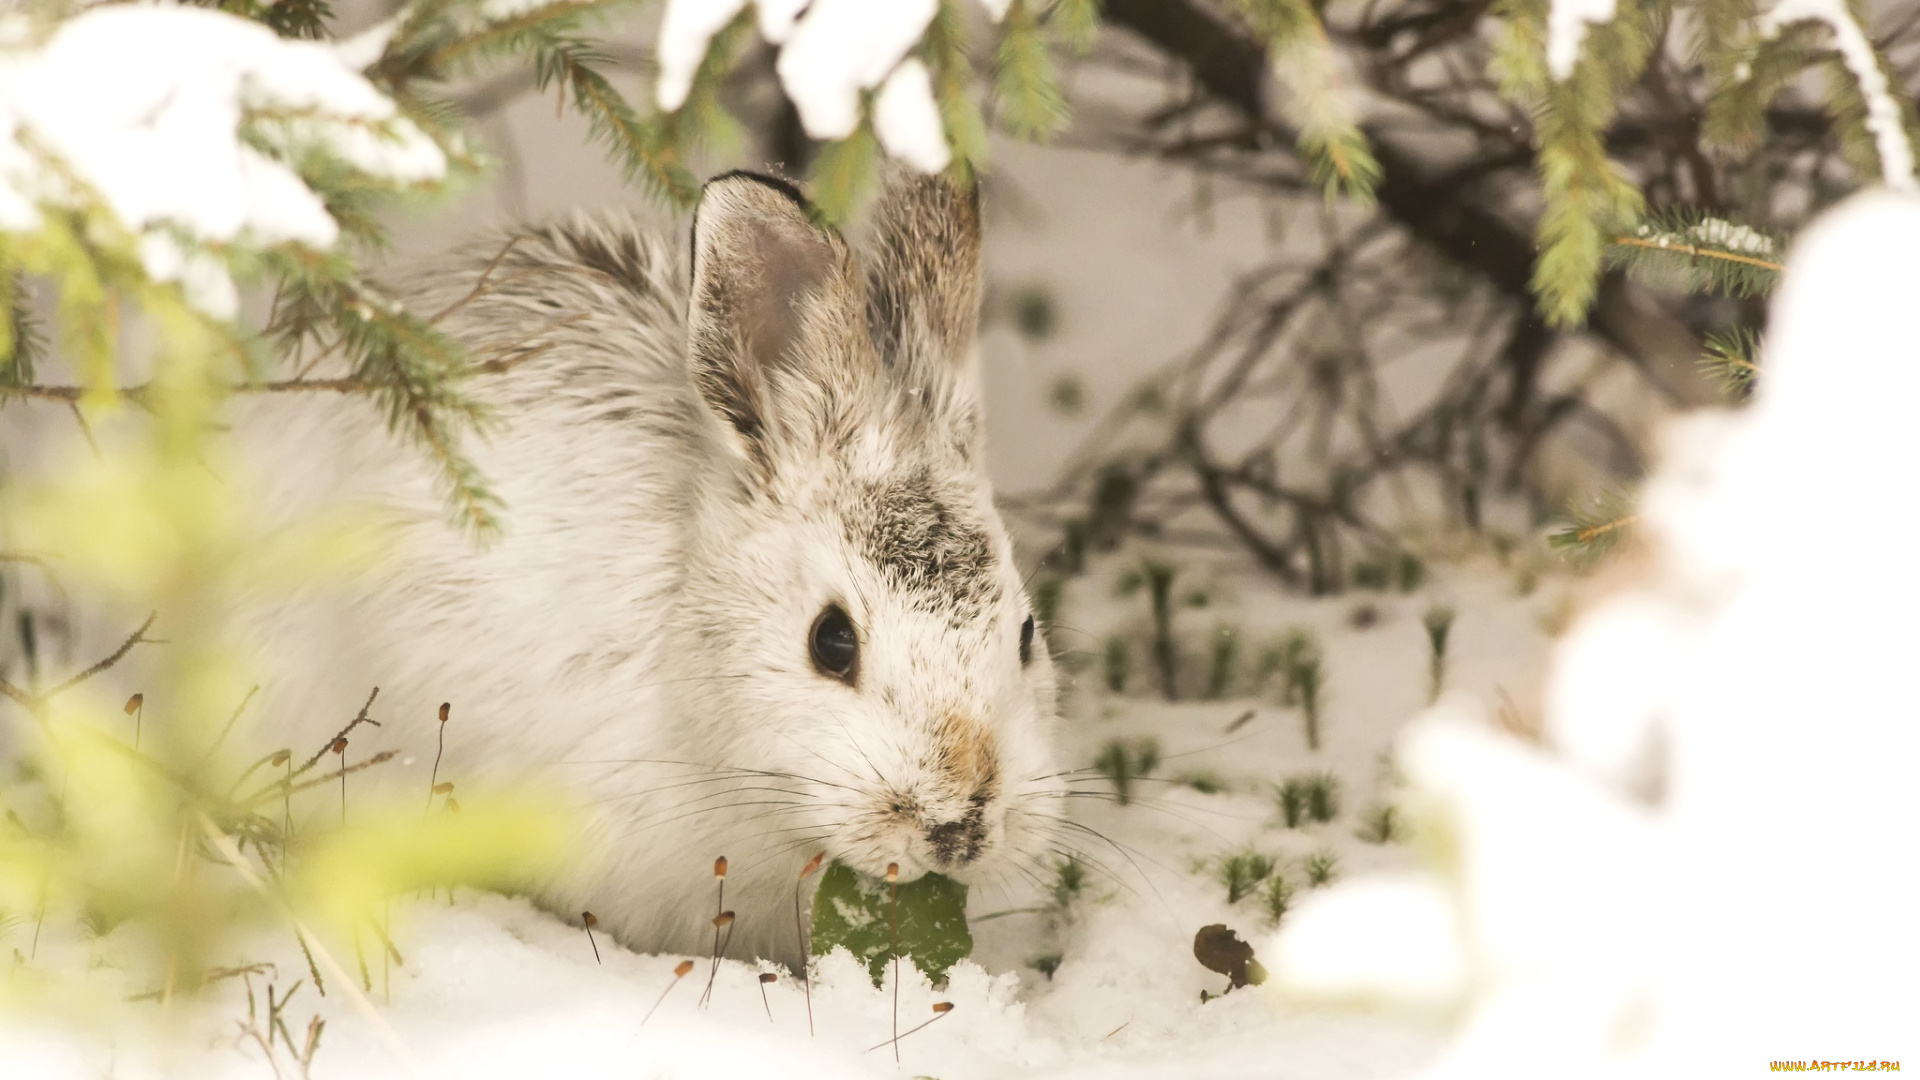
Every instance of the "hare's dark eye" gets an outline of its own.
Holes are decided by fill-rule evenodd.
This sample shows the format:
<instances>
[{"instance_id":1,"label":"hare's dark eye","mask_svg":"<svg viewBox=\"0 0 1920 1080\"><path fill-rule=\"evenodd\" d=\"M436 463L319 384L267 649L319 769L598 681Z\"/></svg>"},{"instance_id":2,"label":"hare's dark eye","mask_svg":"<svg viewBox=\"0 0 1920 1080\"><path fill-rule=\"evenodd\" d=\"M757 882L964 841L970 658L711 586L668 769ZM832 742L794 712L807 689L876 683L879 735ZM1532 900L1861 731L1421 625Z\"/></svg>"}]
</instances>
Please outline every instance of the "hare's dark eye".
<instances>
[{"instance_id":1,"label":"hare's dark eye","mask_svg":"<svg viewBox=\"0 0 1920 1080\"><path fill-rule=\"evenodd\" d=\"M1021 626L1019 640L1019 655L1022 666L1027 666L1031 662L1032 646L1035 633L1035 619L1030 613Z\"/></svg>"},{"instance_id":2,"label":"hare's dark eye","mask_svg":"<svg viewBox=\"0 0 1920 1080\"><path fill-rule=\"evenodd\" d=\"M813 662L820 673L852 685L857 671L859 642L857 633L848 615L837 605L828 605L814 621L810 634L810 651Z\"/></svg>"}]
</instances>

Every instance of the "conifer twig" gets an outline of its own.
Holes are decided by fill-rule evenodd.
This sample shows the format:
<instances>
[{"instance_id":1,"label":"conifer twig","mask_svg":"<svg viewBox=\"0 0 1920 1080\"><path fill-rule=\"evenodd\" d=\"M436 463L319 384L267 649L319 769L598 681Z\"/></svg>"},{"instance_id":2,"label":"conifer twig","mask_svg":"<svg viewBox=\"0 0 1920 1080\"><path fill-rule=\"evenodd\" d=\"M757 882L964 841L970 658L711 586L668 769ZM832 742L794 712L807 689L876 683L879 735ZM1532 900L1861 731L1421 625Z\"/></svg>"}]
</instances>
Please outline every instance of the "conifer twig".
<instances>
[{"instance_id":1,"label":"conifer twig","mask_svg":"<svg viewBox=\"0 0 1920 1080\"><path fill-rule=\"evenodd\" d=\"M810 1037L814 1035L814 1024L811 1006L810 981L810 944L803 928L801 912L801 890L805 880L818 870L824 859L825 851L815 854L801 870L795 885L794 904L797 936L800 946L803 986L807 1003Z\"/></svg>"},{"instance_id":2,"label":"conifer twig","mask_svg":"<svg viewBox=\"0 0 1920 1080\"><path fill-rule=\"evenodd\" d=\"M1645 238L1622 234L1614 237L1612 242L1616 245L1679 253L1692 258L1709 258L1738 263L1776 272L1784 271L1784 263L1693 244L1672 244L1664 242L1664 238Z\"/></svg>"},{"instance_id":3,"label":"conifer twig","mask_svg":"<svg viewBox=\"0 0 1920 1080\"><path fill-rule=\"evenodd\" d=\"M1638 516L1625 493L1615 491L1604 493L1588 508L1569 508L1564 517L1565 527L1547 537L1549 546L1579 566L1590 566L1606 556L1626 538L1638 521Z\"/></svg>"}]
</instances>

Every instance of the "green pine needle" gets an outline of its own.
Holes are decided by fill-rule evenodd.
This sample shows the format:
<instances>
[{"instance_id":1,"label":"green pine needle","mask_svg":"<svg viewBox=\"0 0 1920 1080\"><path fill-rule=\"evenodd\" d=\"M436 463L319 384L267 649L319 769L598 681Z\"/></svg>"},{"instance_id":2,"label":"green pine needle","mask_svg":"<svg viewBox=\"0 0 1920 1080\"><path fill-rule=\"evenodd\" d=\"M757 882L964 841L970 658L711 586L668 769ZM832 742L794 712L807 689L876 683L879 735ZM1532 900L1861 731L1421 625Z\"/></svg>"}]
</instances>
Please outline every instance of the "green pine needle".
<instances>
[{"instance_id":1,"label":"green pine needle","mask_svg":"<svg viewBox=\"0 0 1920 1080\"><path fill-rule=\"evenodd\" d=\"M1013 0L1005 15L1003 32L995 57L996 96L1001 124L1011 133L1022 138L1045 142L1065 126L1068 111L1049 48L1048 29L1037 16L1030 0Z\"/></svg>"},{"instance_id":2,"label":"green pine needle","mask_svg":"<svg viewBox=\"0 0 1920 1080\"><path fill-rule=\"evenodd\" d=\"M652 193L681 209L691 207L698 197L700 185L684 161L684 155L675 144L675 132L669 118L657 115L642 119L594 64L600 58L580 43L567 41L544 47L536 56L537 85L543 90L551 83L561 83L577 111L588 121L590 138L603 147L620 167L628 182L639 182Z\"/></svg>"},{"instance_id":3,"label":"green pine needle","mask_svg":"<svg viewBox=\"0 0 1920 1080\"><path fill-rule=\"evenodd\" d=\"M816 158L811 177L812 194L815 207L825 221L836 224L848 220L869 195L874 185L876 168L880 158L880 147L870 125L864 121L848 138L822 145Z\"/></svg>"},{"instance_id":4,"label":"green pine needle","mask_svg":"<svg viewBox=\"0 0 1920 1080\"><path fill-rule=\"evenodd\" d=\"M304 338L331 337L327 349L343 356L349 373L341 388L369 394L379 404L391 430L418 446L435 466L437 485L453 522L482 542L500 533L502 504L463 449L466 435L487 429L492 416L465 391L474 368L462 346L432 323L361 281L339 257L304 260L275 255L268 263L285 276L276 324L269 328L285 356Z\"/></svg>"},{"instance_id":5,"label":"green pine needle","mask_svg":"<svg viewBox=\"0 0 1920 1080\"><path fill-rule=\"evenodd\" d=\"M1716 380L1730 397L1741 401L1751 395L1754 382L1760 370L1757 359L1760 351L1761 339L1757 333L1747 327L1737 327L1727 332L1708 334L1704 343L1704 352L1699 362L1702 370Z\"/></svg>"},{"instance_id":6,"label":"green pine needle","mask_svg":"<svg viewBox=\"0 0 1920 1080\"><path fill-rule=\"evenodd\" d=\"M1359 129L1355 111L1340 83L1337 58L1315 6L1308 0L1236 0L1237 6L1266 41L1275 75L1288 91L1283 102L1284 114L1299 129L1297 144L1308 164L1312 181L1330 201L1342 194L1361 203L1371 203L1382 171L1364 134Z\"/></svg>"},{"instance_id":7,"label":"green pine needle","mask_svg":"<svg viewBox=\"0 0 1920 1080\"><path fill-rule=\"evenodd\" d=\"M967 49L966 17L957 0L942 0L922 42L921 55L930 72L936 101L953 158L946 172L957 183L969 187L986 165L988 154L988 132L985 118L974 95L976 76Z\"/></svg>"},{"instance_id":8,"label":"green pine needle","mask_svg":"<svg viewBox=\"0 0 1920 1080\"><path fill-rule=\"evenodd\" d=\"M1614 236L1606 261L1653 287L1688 293L1714 292L1735 297L1768 296L1779 281L1784 241L1764 231L1695 211L1682 209L1655 214L1635 228Z\"/></svg>"},{"instance_id":9,"label":"green pine needle","mask_svg":"<svg viewBox=\"0 0 1920 1080\"><path fill-rule=\"evenodd\" d=\"M1603 494L1586 507L1570 507L1563 516L1563 527L1548 536L1549 546L1574 565L1583 568L1590 567L1603 560L1629 538L1638 518L1626 493L1613 491Z\"/></svg>"},{"instance_id":10,"label":"green pine needle","mask_svg":"<svg viewBox=\"0 0 1920 1080\"><path fill-rule=\"evenodd\" d=\"M489 60L521 60L579 33L585 15L606 4L606 0L560 0L495 20L482 20L475 25L466 7L448 3L415 3L386 55L374 70L396 84L420 80L442 81L471 71Z\"/></svg>"},{"instance_id":11,"label":"green pine needle","mask_svg":"<svg viewBox=\"0 0 1920 1080\"><path fill-rule=\"evenodd\" d=\"M1810 22L1788 26L1772 39L1758 39L1752 24L1753 16L1751 0L1721 0L1704 6L1712 27L1704 27L1699 38L1713 91L1708 101L1700 132L1707 148L1734 160L1743 159L1762 143L1767 134L1767 111L1777 94L1809 68L1818 45L1819 26ZM1715 12L1723 12L1716 23Z\"/></svg>"},{"instance_id":12,"label":"green pine needle","mask_svg":"<svg viewBox=\"0 0 1920 1080\"><path fill-rule=\"evenodd\" d=\"M1493 13L1505 20L1507 32L1498 44L1493 66L1505 96L1535 113L1536 164L1546 205L1537 227L1538 256L1531 282L1539 310L1549 325L1562 327L1582 324L1596 294L1609 239L1625 231L1619 225L1639 219L1645 202L1639 189L1607 155L1604 134L1615 113L1619 96L1638 80L1651 51L1661 15L1654 7L1623 6L1613 20L1588 29L1579 60L1567 80L1553 81L1545 63L1547 4L1544 0L1497 0Z\"/></svg>"},{"instance_id":13,"label":"green pine needle","mask_svg":"<svg viewBox=\"0 0 1920 1080\"><path fill-rule=\"evenodd\" d=\"M1102 16L1102 0L1056 0L1048 15L1048 23L1058 40L1072 52L1083 54L1090 50L1097 36Z\"/></svg>"},{"instance_id":14,"label":"green pine needle","mask_svg":"<svg viewBox=\"0 0 1920 1080\"><path fill-rule=\"evenodd\" d=\"M5 267L5 250L0 247L0 387L29 385L34 381L35 363L44 354L45 340L18 273ZM0 392L0 402L5 400L4 392Z\"/></svg>"}]
</instances>

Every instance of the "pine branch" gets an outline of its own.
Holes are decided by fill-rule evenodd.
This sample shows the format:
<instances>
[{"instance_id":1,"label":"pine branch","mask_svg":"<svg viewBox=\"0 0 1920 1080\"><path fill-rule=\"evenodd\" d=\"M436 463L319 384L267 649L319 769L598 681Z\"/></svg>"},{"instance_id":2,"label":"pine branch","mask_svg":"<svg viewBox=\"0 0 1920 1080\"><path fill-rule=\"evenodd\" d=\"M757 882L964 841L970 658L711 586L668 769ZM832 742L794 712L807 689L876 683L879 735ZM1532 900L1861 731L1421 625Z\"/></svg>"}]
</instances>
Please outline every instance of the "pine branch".
<instances>
[{"instance_id":1,"label":"pine branch","mask_svg":"<svg viewBox=\"0 0 1920 1080\"><path fill-rule=\"evenodd\" d=\"M1056 0L1047 16L1048 25L1062 45L1073 52L1083 54L1091 50L1099 31L1102 15L1103 0Z\"/></svg>"},{"instance_id":2,"label":"pine branch","mask_svg":"<svg viewBox=\"0 0 1920 1080\"><path fill-rule=\"evenodd\" d=\"M286 275L281 300L282 324L272 329L287 356L309 335L331 334L333 340L321 354L342 356L349 373L343 378L312 380L299 373L293 379L248 387L259 390L321 390L369 394L380 404L391 430L415 443L435 462L438 485L456 522L483 540L498 532L500 503L462 449L463 435L488 425L491 415L465 392L465 384L478 370L459 344L434 324L360 280L346 265L316 255L302 261L276 257L273 263Z\"/></svg>"},{"instance_id":3,"label":"pine branch","mask_svg":"<svg viewBox=\"0 0 1920 1080\"><path fill-rule=\"evenodd\" d=\"M1699 38L1712 89L1700 131L1706 146L1734 160L1744 159L1765 141L1767 109L1782 90L1808 68L1817 49L1818 26L1806 23L1789 27L1771 39L1759 39L1754 28L1755 11L1751 0L1711 0L1704 6L1710 17Z\"/></svg>"},{"instance_id":4,"label":"pine branch","mask_svg":"<svg viewBox=\"0 0 1920 1080\"><path fill-rule=\"evenodd\" d=\"M690 209L698 198L700 185L687 163L691 151L703 146L737 143L739 127L719 99L718 91L735 64L740 44L751 31L753 14L743 10L711 40L687 97L678 110L641 117L596 66L610 61L578 38L555 35L543 40L535 50L536 86L543 91L550 83L561 82L577 110L588 120L590 137L605 148L630 182L637 182L678 209Z\"/></svg>"},{"instance_id":5,"label":"pine branch","mask_svg":"<svg viewBox=\"0 0 1920 1080\"><path fill-rule=\"evenodd\" d=\"M1751 395L1754 383L1760 371L1757 361L1760 348L1760 336L1750 329L1739 327L1725 333L1711 333L1706 336L1700 367L1717 381L1728 395L1742 401Z\"/></svg>"},{"instance_id":6,"label":"pine branch","mask_svg":"<svg viewBox=\"0 0 1920 1080\"><path fill-rule=\"evenodd\" d=\"M334 16L328 0L275 0L271 3L263 5L260 14L254 17L271 28L282 37L311 40L320 40L329 36L326 23Z\"/></svg>"},{"instance_id":7,"label":"pine branch","mask_svg":"<svg viewBox=\"0 0 1920 1080\"><path fill-rule=\"evenodd\" d=\"M553 3L535 7L503 19L485 22L478 29L462 34L452 20L442 24L431 16L453 13L448 6L417 5L410 29L419 28L408 37L415 50L403 69L413 78L442 79L482 60L524 57L577 31L586 13L609 6L608 0L559 0ZM394 74L398 71L384 63L375 69Z\"/></svg>"},{"instance_id":8,"label":"pine branch","mask_svg":"<svg viewBox=\"0 0 1920 1080\"><path fill-rule=\"evenodd\" d=\"M1018 137L1041 141L1048 140L1065 126L1068 111L1049 48L1047 28L1034 11L1034 0L1012 0L1005 17L1003 34L995 56L996 101L1002 126Z\"/></svg>"},{"instance_id":9,"label":"pine branch","mask_svg":"<svg viewBox=\"0 0 1920 1080\"><path fill-rule=\"evenodd\" d=\"M45 341L36 316L24 291L19 273L8 266L4 247L0 247L0 404L5 401L7 388L31 384L34 378L35 364L44 355Z\"/></svg>"},{"instance_id":10,"label":"pine branch","mask_svg":"<svg viewBox=\"0 0 1920 1080\"><path fill-rule=\"evenodd\" d=\"M698 197L700 185L682 159L671 125L659 115L642 119L592 63L600 58L580 43L568 41L545 47L536 57L537 86L543 91L550 82L561 82L578 112L588 120L590 138L603 147L620 167L628 182L640 181L649 191L681 209L691 207Z\"/></svg>"},{"instance_id":11,"label":"pine branch","mask_svg":"<svg viewBox=\"0 0 1920 1080\"><path fill-rule=\"evenodd\" d=\"M986 122L974 95L975 74L967 48L967 23L958 0L941 0L922 42L921 57L931 74L935 96L952 156L947 172L957 183L970 186L988 161L988 134Z\"/></svg>"},{"instance_id":12,"label":"pine branch","mask_svg":"<svg viewBox=\"0 0 1920 1080\"><path fill-rule=\"evenodd\" d=\"M1341 194L1370 205L1383 172L1365 135L1359 130L1356 114L1341 83L1338 59L1315 7L1307 0L1236 0L1237 5L1266 43L1274 74L1287 90L1282 111L1298 131L1297 145L1309 165L1311 178L1329 200Z\"/></svg>"},{"instance_id":13,"label":"pine branch","mask_svg":"<svg viewBox=\"0 0 1920 1080\"><path fill-rule=\"evenodd\" d=\"M874 182L875 169L880 157L880 148L869 124L863 119L861 125L845 139L823 144L816 158L809 181L816 209L826 221L836 223L846 220L865 199Z\"/></svg>"},{"instance_id":14,"label":"pine branch","mask_svg":"<svg viewBox=\"0 0 1920 1080\"><path fill-rule=\"evenodd\" d=\"M193 6L212 8L266 25L281 37L312 40L328 37L326 23L333 15L329 0L182 0Z\"/></svg>"},{"instance_id":15,"label":"pine branch","mask_svg":"<svg viewBox=\"0 0 1920 1080\"><path fill-rule=\"evenodd\" d=\"M484 540L499 533L501 504L461 448L462 431L482 426L490 416L459 388L470 373L461 346L425 320L397 306L362 297L348 305L334 328L358 359L354 375L384 407L391 430L406 435L430 454L438 468L438 485L457 523Z\"/></svg>"},{"instance_id":16,"label":"pine branch","mask_svg":"<svg viewBox=\"0 0 1920 1080\"><path fill-rule=\"evenodd\" d=\"M1628 539L1638 519L1628 496L1624 492L1614 491L1602 495L1586 508L1570 508L1563 516L1564 527L1548 536L1549 546L1579 568L1591 567L1604 559Z\"/></svg>"},{"instance_id":17,"label":"pine branch","mask_svg":"<svg viewBox=\"0 0 1920 1080\"><path fill-rule=\"evenodd\" d=\"M1736 297L1767 296L1774 289L1783 266L1778 257L1785 245L1781 240L1760 230L1690 210L1673 210L1655 216L1632 231L1614 236L1606 261L1654 287L1689 293L1715 292Z\"/></svg>"},{"instance_id":18,"label":"pine branch","mask_svg":"<svg viewBox=\"0 0 1920 1080\"><path fill-rule=\"evenodd\" d=\"M1639 79L1654 45L1656 7L1624 6L1609 23L1588 28L1579 60L1566 80L1552 79L1545 61L1547 3L1543 0L1499 0L1494 11L1507 19L1507 32L1493 63L1504 96L1535 111L1537 167L1546 204L1537 227L1538 256L1530 283L1540 312L1550 326L1573 326L1582 323L1596 296L1609 238L1642 214L1643 198L1638 188L1607 155L1604 134L1614 116L1619 95Z\"/></svg>"}]
</instances>

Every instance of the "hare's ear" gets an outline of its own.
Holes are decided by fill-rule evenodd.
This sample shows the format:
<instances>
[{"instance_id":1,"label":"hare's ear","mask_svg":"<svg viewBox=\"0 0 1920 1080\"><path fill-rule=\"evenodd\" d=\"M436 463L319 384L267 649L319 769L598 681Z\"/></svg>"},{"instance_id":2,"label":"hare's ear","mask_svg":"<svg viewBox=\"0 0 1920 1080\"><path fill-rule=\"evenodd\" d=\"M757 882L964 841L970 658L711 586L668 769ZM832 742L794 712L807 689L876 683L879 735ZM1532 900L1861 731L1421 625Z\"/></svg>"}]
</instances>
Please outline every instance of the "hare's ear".
<instances>
[{"instance_id":1,"label":"hare's ear","mask_svg":"<svg viewBox=\"0 0 1920 1080\"><path fill-rule=\"evenodd\" d=\"M935 418L947 425L963 454L972 452L979 426L974 347L980 311L981 222L977 192L962 190L944 178L901 169L891 175L876 208L867 286L868 326L879 357L906 389L929 404Z\"/></svg>"},{"instance_id":2,"label":"hare's ear","mask_svg":"<svg viewBox=\"0 0 1920 1080\"><path fill-rule=\"evenodd\" d=\"M688 328L692 376L706 404L736 432L746 455L765 466L773 456L773 444L807 420L807 406L830 397L838 379L825 366L859 361L830 343L858 336L863 316L860 283L843 239L834 231L816 226L800 192L781 181L746 173L729 173L707 183L694 219L692 291Z\"/></svg>"}]
</instances>

